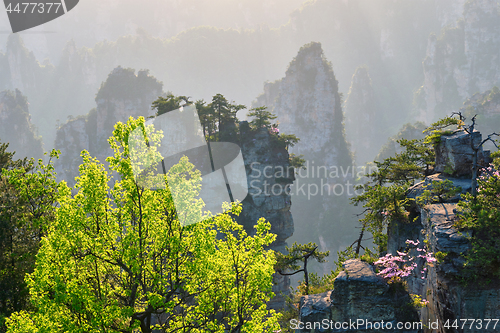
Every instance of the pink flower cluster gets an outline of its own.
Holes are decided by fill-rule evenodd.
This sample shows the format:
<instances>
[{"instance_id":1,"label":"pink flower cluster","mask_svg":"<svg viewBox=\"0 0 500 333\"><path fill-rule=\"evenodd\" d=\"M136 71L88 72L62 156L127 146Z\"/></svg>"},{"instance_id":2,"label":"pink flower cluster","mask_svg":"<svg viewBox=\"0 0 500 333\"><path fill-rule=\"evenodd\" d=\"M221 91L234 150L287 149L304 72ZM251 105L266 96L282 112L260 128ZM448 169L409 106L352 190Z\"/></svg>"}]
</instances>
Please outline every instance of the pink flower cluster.
<instances>
[{"instance_id":1,"label":"pink flower cluster","mask_svg":"<svg viewBox=\"0 0 500 333\"><path fill-rule=\"evenodd\" d=\"M489 167L483 169L483 171L479 177L477 178L481 181L487 181L491 179L492 178L495 180L500 180L500 171L495 169L494 165L490 163ZM484 184L480 183L478 188L477 190L478 194L483 188Z\"/></svg>"},{"instance_id":2,"label":"pink flower cluster","mask_svg":"<svg viewBox=\"0 0 500 333\"><path fill-rule=\"evenodd\" d=\"M397 278L401 278L409 276L416 267L418 265L415 263L411 263L411 265L404 265L401 269L400 265L412 260L414 258L404 259L408 255L398 251L398 256L392 256L391 254L387 254L386 256L379 258L380 259L374 263L378 265L381 265L386 268L376 274L388 279Z\"/></svg>"},{"instance_id":3,"label":"pink flower cluster","mask_svg":"<svg viewBox=\"0 0 500 333\"><path fill-rule=\"evenodd\" d=\"M271 133L276 134L280 133L279 132L279 129L276 127L272 127L271 129Z\"/></svg>"},{"instance_id":4,"label":"pink flower cluster","mask_svg":"<svg viewBox=\"0 0 500 333\"><path fill-rule=\"evenodd\" d=\"M408 252L403 252L397 251L398 256L393 256L392 254L388 254L383 257L379 258L379 260L375 262L376 265L380 265L384 268L376 274L388 279L397 280L406 277L412 274L412 273L418 265L415 261L415 258L421 258L425 260L425 264L436 261L432 254L427 252L425 248L418 248L420 241L407 240L406 244L415 246L417 251L422 254L417 255L416 257L410 256ZM427 268L425 266L421 272L421 278L424 279Z\"/></svg>"}]
</instances>

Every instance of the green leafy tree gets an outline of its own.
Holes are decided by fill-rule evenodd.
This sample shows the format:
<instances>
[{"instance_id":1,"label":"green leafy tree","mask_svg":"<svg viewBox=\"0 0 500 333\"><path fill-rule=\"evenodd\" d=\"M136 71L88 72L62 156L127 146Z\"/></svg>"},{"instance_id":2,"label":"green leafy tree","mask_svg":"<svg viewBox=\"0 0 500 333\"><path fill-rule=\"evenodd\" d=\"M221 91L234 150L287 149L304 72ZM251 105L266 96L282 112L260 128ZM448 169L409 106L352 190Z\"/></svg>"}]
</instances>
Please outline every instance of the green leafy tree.
<instances>
[{"instance_id":1,"label":"green leafy tree","mask_svg":"<svg viewBox=\"0 0 500 333\"><path fill-rule=\"evenodd\" d=\"M38 255L34 272L27 277L33 311L15 313L8 320L8 332L154 332L269 332L278 329L276 314L266 309L266 303L272 296L272 277L275 261L274 252L263 249L272 243L276 236L269 233L270 225L262 219L257 223L255 236L248 236L232 217L241 211L241 205L226 205L230 213L207 217L199 223L183 226L174 207L172 196L178 193L183 206L189 207L188 214L200 216L203 203L197 196L200 189L200 174L185 157L166 174L171 188L152 190L140 187L134 175L142 165L132 163L128 140L133 130L140 127L152 143L161 139L160 133L154 133L152 126L145 127L143 117L136 120L130 119L126 124L118 123L109 141L115 155L108 158L109 171L86 152L82 152L83 161L73 197L65 183L57 184L60 196L54 222L49 225ZM120 177L111 185L111 172L116 172Z\"/></svg>"},{"instance_id":2,"label":"green leafy tree","mask_svg":"<svg viewBox=\"0 0 500 333\"><path fill-rule=\"evenodd\" d=\"M295 146L300 140L298 137L293 134L288 134L282 133L278 135L277 140L279 144L284 146L287 150L291 147Z\"/></svg>"},{"instance_id":3,"label":"green leafy tree","mask_svg":"<svg viewBox=\"0 0 500 333\"><path fill-rule=\"evenodd\" d=\"M305 158L304 160L302 153L301 155L297 155L293 153L290 153L289 156L289 162L291 167L293 167L298 170L298 169L302 169L300 168L306 169L305 164Z\"/></svg>"},{"instance_id":4,"label":"green leafy tree","mask_svg":"<svg viewBox=\"0 0 500 333\"><path fill-rule=\"evenodd\" d=\"M446 179L442 181L432 181L432 183L424 186L424 190L422 194L416 198L416 202L421 206L433 203L442 203L447 201L458 195L461 191L461 187L455 187L450 179Z\"/></svg>"},{"instance_id":5,"label":"green leafy tree","mask_svg":"<svg viewBox=\"0 0 500 333\"><path fill-rule=\"evenodd\" d=\"M465 125L462 119L453 118L453 115L439 120L426 129L423 133L429 133L425 139L425 143L436 144L440 143L441 136L445 135L449 135L453 133L453 131L449 129L450 126L455 129L458 129Z\"/></svg>"},{"instance_id":6,"label":"green leafy tree","mask_svg":"<svg viewBox=\"0 0 500 333\"><path fill-rule=\"evenodd\" d=\"M4 319L14 312L29 308L28 295L28 289L23 276L33 271L36 256L41 238L46 234L48 226L54 218L55 202L57 198L57 189L51 161L46 165L40 160L35 164L34 160L12 160L13 154L6 151L8 144L1 144L0 149L0 332L5 332ZM54 152L50 157L54 157L58 154Z\"/></svg>"}]
</instances>

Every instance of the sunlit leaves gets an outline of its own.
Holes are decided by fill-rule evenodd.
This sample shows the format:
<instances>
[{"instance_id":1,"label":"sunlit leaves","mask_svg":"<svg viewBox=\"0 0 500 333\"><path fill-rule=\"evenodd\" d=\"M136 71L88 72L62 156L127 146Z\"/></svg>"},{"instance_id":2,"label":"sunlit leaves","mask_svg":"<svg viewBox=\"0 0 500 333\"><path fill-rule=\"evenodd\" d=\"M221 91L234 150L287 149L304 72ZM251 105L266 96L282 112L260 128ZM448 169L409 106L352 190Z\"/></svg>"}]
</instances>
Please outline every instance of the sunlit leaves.
<instances>
[{"instance_id":1,"label":"sunlit leaves","mask_svg":"<svg viewBox=\"0 0 500 333\"><path fill-rule=\"evenodd\" d=\"M65 184L59 184L59 206L44 238L37 259L35 272L27 277L34 313L16 313L8 320L9 332L149 332L153 325L162 332L182 331L197 332L224 332L228 329L239 329L243 332L269 332L278 328L276 315L266 309L266 303L272 296L272 277L275 260L273 251L265 250L274 240L276 236L269 233L270 224L261 219L256 226L256 234L250 237L232 218L241 211L241 206L233 204L229 213L208 217L196 224L183 226L177 215L170 190L166 188L155 190L141 187L135 178L128 143L129 134L141 127L149 136L149 141L161 138L144 126L144 118L116 124L110 143L115 155L107 159L109 170L86 152L82 152L83 163L80 167L74 196ZM184 158L165 175L170 185L183 187L175 200L188 208L189 213L201 215L203 203L198 197L200 173ZM120 179L112 178L118 172Z\"/></svg>"}]
</instances>

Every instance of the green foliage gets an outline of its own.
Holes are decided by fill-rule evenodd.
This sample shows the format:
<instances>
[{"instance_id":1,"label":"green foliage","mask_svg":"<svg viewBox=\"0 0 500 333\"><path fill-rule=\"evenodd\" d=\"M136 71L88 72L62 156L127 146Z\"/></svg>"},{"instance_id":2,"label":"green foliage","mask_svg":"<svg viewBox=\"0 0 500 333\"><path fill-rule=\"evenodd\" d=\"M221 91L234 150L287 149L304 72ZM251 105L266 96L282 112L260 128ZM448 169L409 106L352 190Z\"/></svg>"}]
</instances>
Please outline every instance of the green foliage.
<instances>
[{"instance_id":1,"label":"green foliage","mask_svg":"<svg viewBox=\"0 0 500 333\"><path fill-rule=\"evenodd\" d=\"M424 190L422 194L416 198L417 204L422 206L433 203L442 203L447 201L461 193L461 188L454 186L452 181L448 179L441 181L432 181L432 183L424 186Z\"/></svg>"},{"instance_id":2,"label":"green foliage","mask_svg":"<svg viewBox=\"0 0 500 333\"><path fill-rule=\"evenodd\" d=\"M201 100L196 101L195 105L198 112L205 136L207 141L228 141L232 142L236 141L237 125L238 121L237 116L237 112L246 108L245 105L231 103L221 94L217 94L213 96L211 103L207 105L205 101Z\"/></svg>"},{"instance_id":3,"label":"green foliage","mask_svg":"<svg viewBox=\"0 0 500 333\"><path fill-rule=\"evenodd\" d=\"M405 150L385 159L381 162L374 161L377 169L366 176L370 179L363 185L358 185L355 190L363 190L362 194L351 199L351 203L355 205L361 205L365 208L364 215L360 220L363 230L369 231L373 236L379 255L386 251L387 243L386 229L391 221L407 222L411 221L408 210L412 203L412 199L406 197L408 188L432 172L434 161L434 150L425 140L415 139L411 140L401 139L396 142Z\"/></svg>"},{"instance_id":4,"label":"green foliage","mask_svg":"<svg viewBox=\"0 0 500 333\"><path fill-rule=\"evenodd\" d=\"M268 129L271 129L271 120L273 120L277 118L277 116L273 114L269 111L267 111L267 107L263 106L263 107L252 108L248 114L249 117L253 117L256 119L253 119L250 123L251 126L255 129L261 128L264 127Z\"/></svg>"},{"instance_id":5,"label":"green foliage","mask_svg":"<svg viewBox=\"0 0 500 333\"><path fill-rule=\"evenodd\" d=\"M498 280L500 277L500 200L499 196L500 190L500 175L497 169L500 163L498 157L494 162L494 166L489 168L490 175L483 175L478 180L478 191L476 197L469 193L466 194L464 200L459 202L458 205L460 211L459 220L456 225L462 229L473 231L470 236L471 248L466 252L464 256L466 260L463 272L463 277L467 283L485 282L493 278Z\"/></svg>"},{"instance_id":6,"label":"green foliage","mask_svg":"<svg viewBox=\"0 0 500 333\"><path fill-rule=\"evenodd\" d=\"M363 203L363 205L366 209L364 216L360 221L365 229L369 231L373 236L374 242L378 247L379 254L387 250L387 242L386 227L392 221L409 222L409 215L406 209L411 205L411 199L407 198L406 194L409 184L401 185L394 184L387 186L377 184L366 188L364 193L352 199L355 204Z\"/></svg>"},{"instance_id":7,"label":"green foliage","mask_svg":"<svg viewBox=\"0 0 500 333\"><path fill-rule=\"evenodd\" d=\"M438 263L442 263L446 259L449 254L450 253L446 252L439 251L434 253L434 257L435 257Z\"/></svg>"},{"instance_id":8,"label":"green foliage","mask_svg":"<svg viewBox=\"0 0 500 333\"><path fill-rule=\"evenodd\" d=\"M207 216L202 222L187 226L182 225L177 216L170 189L150 190L139 186L134 176L134 166L129 158L128 137L135 128L143 127L150 141L160 140L161 135L152 135L152 127L145 128L143 117L136 120L130 119L126 124L118 123L109 141L115 155L108 158L109 170L86 152L82 152L83 162L73 196L65 183L58 184L59 202L54 221L48 224L38 255L34 272L27 277L33 311L16 312L7 320L8 332L151 332L150 321L156 319L156 329L162 332L184 331L195 332L222 332L226 330L246 332L270 332L278 328L277 315L266 309L266 303L272 296L272 277L275 260L273 251L263 249L274 241L275 235L269 233L270 225L262 219L257 222L255 236L249 236L231 217L240 213L241 205L226 206L231 212L213 217ZM165 177L177 184L193 184L183 191L182 204L190 209L189 214L200 215L203 203L198 197L200 174L184 157ZM111 182L111 172L117 172L121 179Z\"/></svg>"},{"instance_id":9,"label":"green foliage","mask_svg":"<svg viewBox=\"0 0 500 333\"><path fill-rule=\"evenodd\" d=\"M228 101L222 94L215 94L212 99L212 103L208 106L210 106L214 121L217 120L217 124L218 132L216 137L215 137L217 141L222 141L226 140L230 141L231 136L234 136L236 131L236 125L238 121L236 116L238 111L246 108L246 106L239 104L233 104Z\"/></svg>"},{"instance_id":10,"label":"green foliage","mask_svg":"<svg viewBox=\"0 0 500 333\"><path fill-rule=\"evenodd\" d=\"M287 254L276 253L276 261L275 270L282 275L293 275L303 271L304 275L304 287L303 293L307 295L309 294L309 274L307 268L308 260L313 259L320 263L326 262L325 258L329 255L329 251L323 252L317 250L318 246L314 243L302 244L297 244L296 242L290 247L286 246ZM298 264L302 262L303 268ZM288 273L289 269L290 270L295 272Z\"/></svg>"},{"instance_id":11,"label":"green foliage","mask_svg":"<svg viewBox=\"0 0 500 333\"><path fill-rule=\"evenodd\" d=\"M428 300L422 299L420 295L412 294L410 294L411 300L412 300L411 305L416 309L418 309L426 307L429 302Z\"/></svg>"},{"instance_id":12,"label":"green foliage","mask_svg":"<svg viewBox=\"0 0 500 333\"><path fill-rule=\"evenodd\" d=\"M300 141L300 139L293 134L289 134L281 133L276 138L276 140L279 146L286 148L288 150L289 147L292 147Z\"/></svg>"},{"instance_id":13,"label":"green foliage","mask_svg":"<svg viewBox=\"0 0 500 333\"><path fill-rule=\"evenodd\" d=\"M300 141L299 138L292 134L279 133L278 124L271 124L271 120L278 118L272 113L268 111L266 106L251 109L247 116L254 117L254 118L250 123L252 129L255 130L262 128L265 128L271 131L272 134L276 134L272 137L276 143L279 147L283 147L288 150L289 147L292 147ZM305 159L303 159L303 155L296 155L290 152L289 157L289 161L290 165L296 169L304 168L305 163Z\"/></svg>"},{"instance_id":14,"label":"green foliage","mask_svg":"<svg viewBox=\"0 0 500 333\"><path fill-rule=\"evenodd\" d=\"M182 106L192 104L188 97L184 96L174 96L173 94L169 94L165 97L160 97L152 103L152 109L156 109L156 116L159 116L168 112L178 109Z\"/></svg>"},{"instance_id":15,"label":"green foliage","mask_svg":"<svg viewBox=\"0 0 500 333\"><path fill-rule=\"evenodd\" d=\"M360 258L361 260L371 264L375 262L379 259L375 252L368 248L365 248L365 252Z\"/></svg>"},{"instance_id":16,"label":"green foliage","mask_svg":"<svg viewBox=\"0 0 500 333\"><path fill-rule=\"evenodd\" d=\"M430 125L431 126L424 130L424 133L430 133L425 137L424 143L429 144L437 145L441 140L441 136L446 135L450 135L454 132L446 129L451 126L456 126L457 129L464 125L462 120L448 116Z\"/></svg>"},{"instance_id":17,"label":"green foliage","mask_svg":"<svg viewBox=\"0 0 500 333\"><path fill-rule=\"evenodd\" d=\"M5 332L4 319L14 312L29 309L27 285L24 280L25 274L33 272L36 254L39 248L40 241L47 231L48 227L53 219L55 210L54 204L58 195L54 172L51 159L46 165L40 160L35 164L35 160L12 160L13 153L6 152L7 144L1 144L0 149L0 300L0 332ZM58 152L53 152L50 157L56 157Z\"/></svg>"},{"instance_id":18,"label":"green foliage","mask_svg":"<svg viewBox=\"0 0 500 333\"><path fill-rule=\"evenodd\" d=\"M301 169L306 169L305 164L306 161L305 160L303 157L303 155L297 155L293 153L290 153L289 156L289 160L290 166L295 168L296 170Z\"/></svg>"}]
</instances>

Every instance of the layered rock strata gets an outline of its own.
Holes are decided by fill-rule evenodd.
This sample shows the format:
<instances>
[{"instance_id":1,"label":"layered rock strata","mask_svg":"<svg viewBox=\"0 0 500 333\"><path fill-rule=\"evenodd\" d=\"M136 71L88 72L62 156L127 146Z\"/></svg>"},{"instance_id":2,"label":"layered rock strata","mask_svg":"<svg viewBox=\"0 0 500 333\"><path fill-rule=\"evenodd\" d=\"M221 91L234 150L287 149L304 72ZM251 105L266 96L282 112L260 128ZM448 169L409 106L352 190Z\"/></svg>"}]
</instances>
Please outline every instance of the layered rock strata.
<instances>
[{"instance_id":1,"label":"layered rock strata","mask_svg":"<svg viewBox=\"0 0 500 333\"><path fill-rule=\"evenodd\" d=\"M463 157L470 154L470 139L462 131L443 137L436 149L436 168L447 166L446 173L436 173L410 188L406 197L416 199L427 190L431 190L436 182L449 181L461 191L444 202L418 205L416 202L410 209L411 222L392 221L388 227L388 253L398 257L398 251L407 251L407 240L419 241L420 247L426 244L428 252L444 254L446 258L430 264L427 270L423 270L424 259L420 258L416 260L417 266L415 270L424 274L413 274L405 279L408 292L429 301L428 305L419 311L417 321L422 322L422 331L427 333L484 332L484 328L479 325L469 325L463 330L453 328L454 323L462 323L464 319L491 319L500 317L500 288L494 283L486 286L472 285L465 287L460 281L460 274L465 261L463 256L470 248L469 237L473 234L466 230L459 231L455 226L457 218L457 202L463 199L463 194L471 191L471 159ZM340 273L334 282L334 290L329 293L305 296L301 299L300 318L303 323L324 320L338 322L360 318L370 318L374 321L388 320L392 316L390 304L386 306L387 298L382 297L384 293L384 282L375 275L368 264L357 261L349 260L344 263L345 272ZM481 133L473 132L473 141L481 142ZM348 330L319 330L314 332L347 332ZM481 151L487 163L488 156L486 152ZM415 256L419 254L414 248L410 254ZM364 327L359 332L371 332ZM302 332L313 332L311 329Z\"/></svg>"},{"instance_id":2,"label":"layered rock strata","mask_svg":"<svg viewBox=\"0 0 500 333\"><path fill-rule=\"evenodd\" d=\"M406 250L406 239L417 240L422 244L427 243L428 251L434 253L440 253L446 256L445 260L432 264L428 269L424 280L416 276L407 277L407 282L410 292L430 301L427 306L420 311L420 320L424 323L439 321L440 325L433 330L426 328L424 332L460 332L450 326L455 320L466 319L479 319L498 318L500 314L500 289L493 284L488 286L469 285L465 287L460 281L460 273L465 261L462 255L470 249L470 243L468 237L472 235L470 231L460 231L454 226L457 218L457 202L463 199L462 194L471 191L471 157L470 138L461 131L450 136L443 136L441 141L436 150L436 169L442 169L446 166L446 174L440 173L429 176L422 182L409 189L408 197L415 199L426 190L431 190L434 182L438 182L447 180L452 182L453 186L460 188L461 192L442 203L427 204L422 206L414 205L410 214L416 215L417 219L411 223L392 222L388 228L388 252L396 256L398 251ZM482 135L478 132L473 132L474 143L481 142ZM487 151L478 152L484 157L483 163L489 163ZM465 332L482 332L478 327L472 327ZM448 328L444 327L445 322L449 324ZM467 178L455 178L463 175ZM417 270L421 269L421 261Z\"/></svg>"},{"instance_id":3,"label":"layered rock strata","mask_svg":"<svg viewBox=\"0 0 500 333\"><path fill-rule=\"evenodd\" d=\"M405 330L397 327L398 323L415 321L418 317L416 312L406 305L411 301L409 295L405 292L393 290L382 278L376 275L371 265L358 259L351 259L343 263L344 270L335 278L333 290L322 294L303 296L300 302L300 313L299 320L304 328L298 331L303 333L320 332L365 332L369 333L380 332L422 332L418 328Z\"/></svg>"},{"instance_id":4,"label":"layered rock strata","mask_svg":"<svg viewBox=\"0 0 500 333\"><path fill-rule=\"evenodd\" d=\"M271 223L271 232L275 233L277 237L271 248L276 251L285 252L286 240L294 234L294 224L291 212L291 204L290 187L295 179L294 167L290 167L288 151L277 144L274 135L264 128L254 131L250 130L247 122L241 122L240 127L240 144L247 174L249 194L242 203L243 209L238 221L251 233L256 222L262 217ZM282 308L285 304L285 297L289 295L290 283L289 277L275 274L273 290L275 296L268 305L272 308Z\"/></svg>"},{"instance_id":5,"label":"layered rock strata","mask_svg":"<svg viewBox=\"0 0 500 333\"><path fill-rule=\"evenodd\" d=\"M352 217L347 202L348 192L352 193L352 180L350 186L345 184L352 179L353 167L352 157L344 133L344 119L337 82L330 63L326 60L320 43L313 42L303 46L295 58L291 61L284 77L274 82L265 84L264 91L253 104L254 107L266 106L270 112L276 115L280 133L295 134L300 140L297 144L288 148L290 153L303 156L306 161L305 168L298 170L297 178L292 189L294 204L292 208L297 233L319 244L322 251L328 250L335 251L355 236L346 221ZM327 264L320 268L328 271L334 268ZM324 237L325 233L335 233L338 237Z\"/></svg>"}]
</instances>

